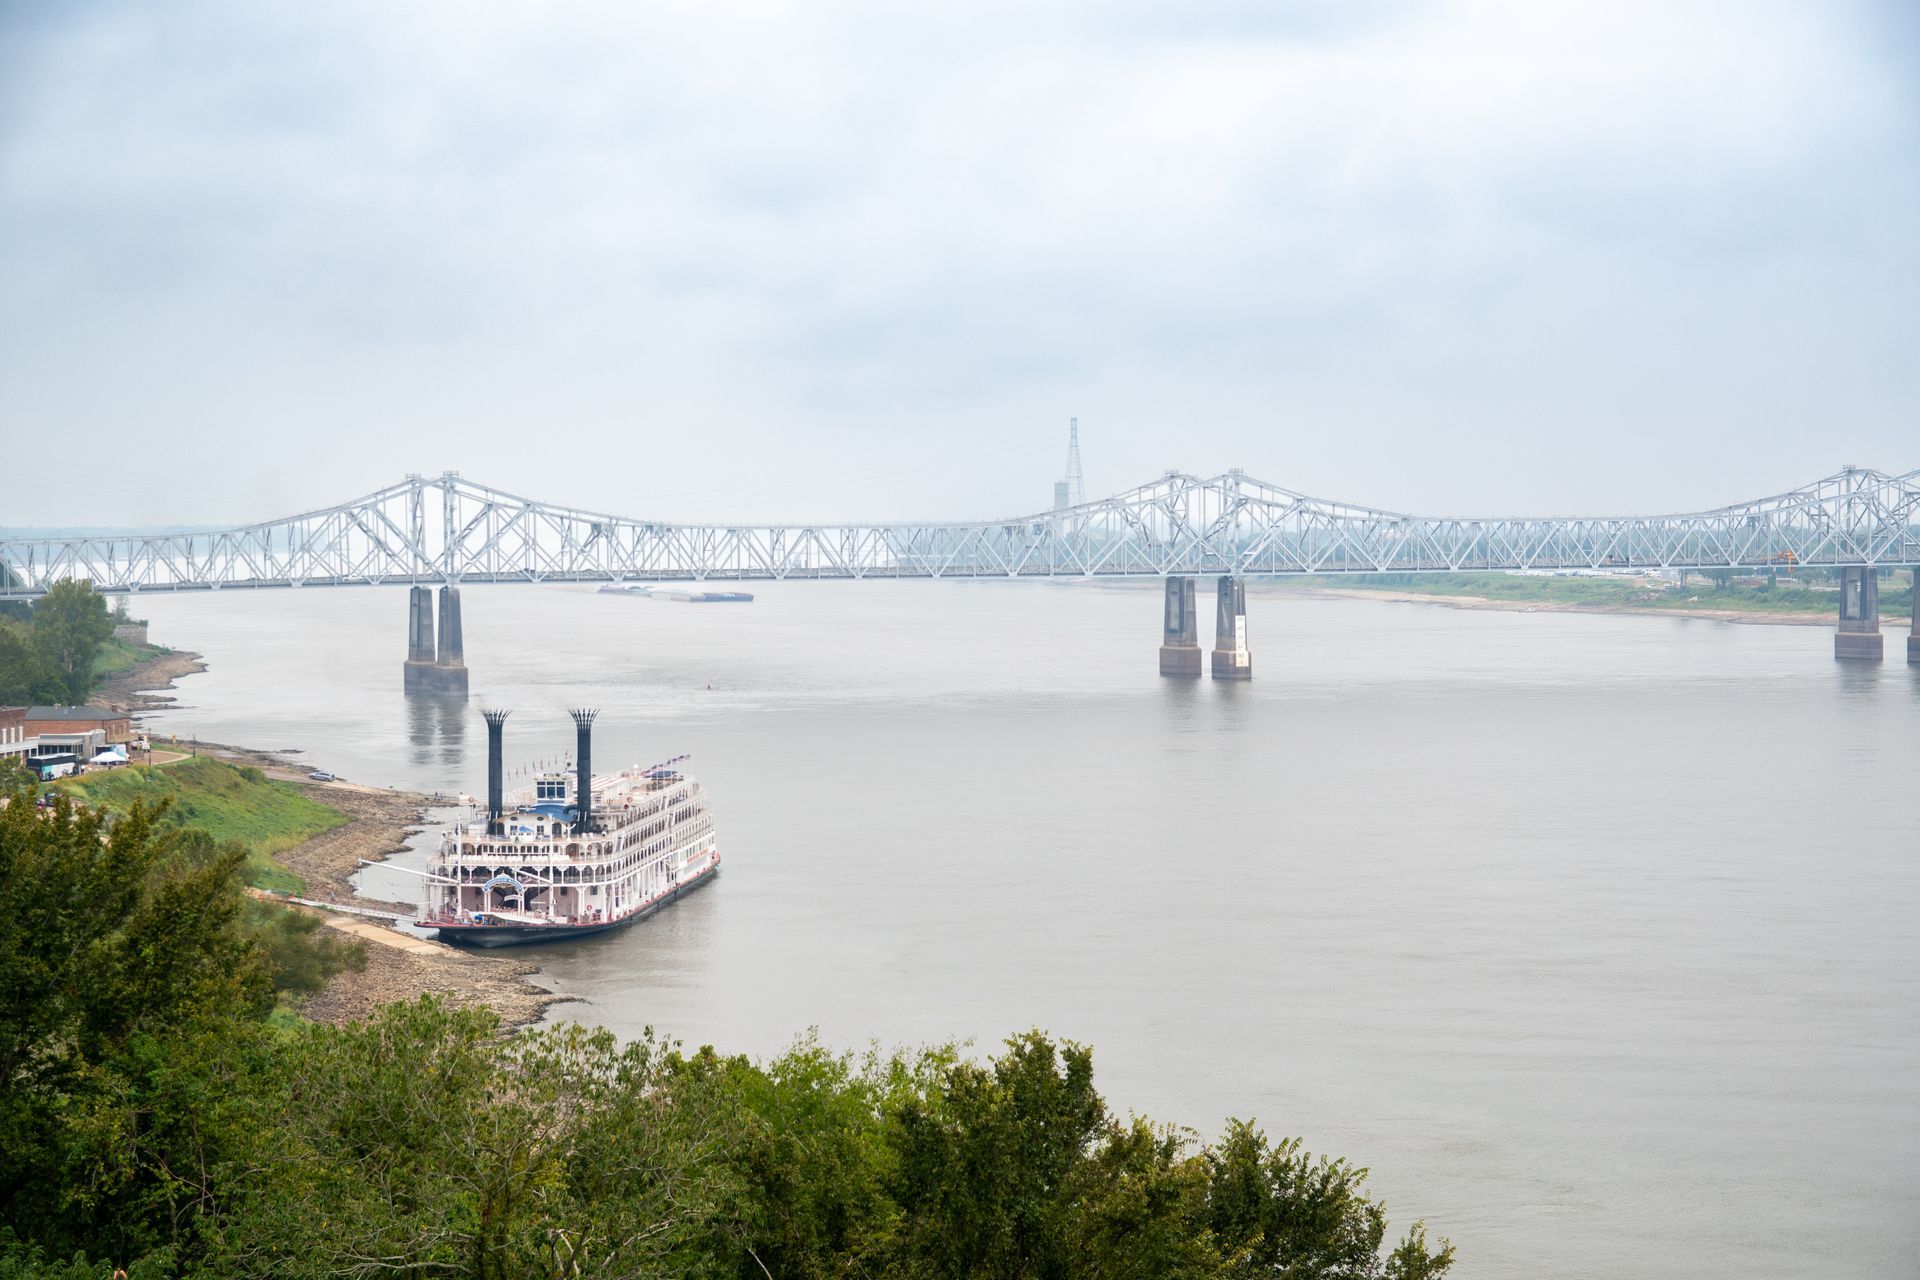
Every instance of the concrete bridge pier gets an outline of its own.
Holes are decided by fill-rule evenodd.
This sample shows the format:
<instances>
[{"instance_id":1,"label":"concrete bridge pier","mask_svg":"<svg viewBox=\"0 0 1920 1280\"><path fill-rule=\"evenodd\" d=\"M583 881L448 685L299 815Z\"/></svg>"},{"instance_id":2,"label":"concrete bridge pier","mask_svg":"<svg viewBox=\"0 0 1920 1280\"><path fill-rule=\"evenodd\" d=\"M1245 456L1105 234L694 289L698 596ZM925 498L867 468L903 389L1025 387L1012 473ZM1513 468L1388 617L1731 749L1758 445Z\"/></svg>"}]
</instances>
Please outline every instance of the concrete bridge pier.
<instances>
[{"instance_id":1,"label":"concrete bridge pier","mask_svg":"<svg viewBox=\"0 0 1920 1280\"><path fill-rule=\"evenodd\" d=\"M1843 568L1842 574L1838 627L1835 637L1834 654L1836 659L1878 661L1883 659L1883 637L1880 632L1876 570L1865 566Z\"/></svg>"},{"instance_id":2,"label":"concrete bridge pier","mask_svg":"<svg viewBox=\"0 0 1920 1280\"><path fill-rule=\"evenodd\" d=\"M1247 642L1244 579L1232 576L1222 576L1217 580L1216 609L1216 642L1211 655L1211 675L1215 680L1251 680L1251 660Z\"/></svg>"},{"instance_id":3,"label":"concrete bridge pier","mask_svg":"<svg viewBox=\"0 0 1920 1280\"><path fill-rule=\"evenodd\" d=\"M439 628L436 661L438 666L464 668L461 608L459 587L445 586L440 590L439 611Z\"/></svg>"},{"instance_id":4,"label":"concrete bridge pier","mask_svg":"<svg viewBox=\"0 0 1920 1280\"><path fill-rule=\"evenodd\" d=\"M438 633L436 642L435 612L432 588L422 586L411 587L409 605L409 652L404 667L403 689L406 694L422 693L452 695L464 698L468 694L469 678L463 657L463 633L459 587L449 585L441 588L438 611Z\"/></svg>"},{"instance_id":5,"label":"concrete bridge pier","mask_svg":"<svg viewBox=\"0 0 1920 1280\"><path fill-rule=\"evenodd\" d=\"M435 657L435 645L432 609L432 591L429 587L413 586L409 593L409 662L432 663Z\"/></svg>"},{"instance_id":6,"label":"concrete bridge pier","mask_svg":"<svg viewBox=\"0 0 1920 1280\"><path fill-rule=\"evenodd\" d=\"M427 586L413 586L409 593L408 652L404 667L404 692L411 693L421 691L436 658L432 592Z\"/></svg>"},{"instance_id":7,"label":"concrete bridge pier","mask_svg":"<svg viewBox=\"0 0 1920 1280\"><path fill-rule=\"evenodd\" d=\"M1920 565L1911 569L1912 587L1912 604L1911 627L1907 643L1907 661L1911 664L1920 664Z\"/></svg>"},{"instance_id":8,"label":"concrete bridge pier","mask_svg":"<svg viewBox=\"0 0 1920 1280\"><path fill-rule=\"evenodd\" d=\"M1163 626L1163 643L1160 649L1159 667L1162 677L1197 678L1202 674L1202 659L1198 641L1195 578L1169 575L1165 580L1165 604Z\"/></svg>"}]
</instances>

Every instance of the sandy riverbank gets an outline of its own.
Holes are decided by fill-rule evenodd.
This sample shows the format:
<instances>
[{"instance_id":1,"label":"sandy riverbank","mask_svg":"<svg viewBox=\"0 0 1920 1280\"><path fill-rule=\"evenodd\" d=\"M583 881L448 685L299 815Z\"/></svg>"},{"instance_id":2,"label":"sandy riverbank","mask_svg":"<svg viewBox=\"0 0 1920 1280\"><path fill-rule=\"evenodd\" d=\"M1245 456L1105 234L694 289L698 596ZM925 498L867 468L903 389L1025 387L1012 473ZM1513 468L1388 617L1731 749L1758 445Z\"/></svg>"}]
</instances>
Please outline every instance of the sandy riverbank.
<instances>
[{"instance_id":1,"label":"sandy riverbank","mask_svg":"<svg viewBox=\"0 0 1920 1280\"><path fill-rule=\"evenodd\" d=\"M366 944L367 962L364 970L339 974L326 989L307 999L300 1011L314 1021L336 1024L364 1019L381 1005L431 993L461 1007L484 1006L493 1010L508 1028L537 1023L549 1006L567 999L533 982L537 966L505 955L463 950L386 927L364 917L325 912L328 924ZM431 798L418 793L369 787L346 782L314 783L285 760L285 753L201 742L192 749L230 762L259 768L270 777L296 785L314 799L347 815L348 822L280 853L276 859L305 881L307 898L410 914L415 904L390 902L358 896L350 880L362 860L377 862L404 850L408 839L424 827ZM94 701L136 712L170 705L173 680L207 669L203 656L176 651L135 667L97 689Z\"/></svg>"}]
</instances>

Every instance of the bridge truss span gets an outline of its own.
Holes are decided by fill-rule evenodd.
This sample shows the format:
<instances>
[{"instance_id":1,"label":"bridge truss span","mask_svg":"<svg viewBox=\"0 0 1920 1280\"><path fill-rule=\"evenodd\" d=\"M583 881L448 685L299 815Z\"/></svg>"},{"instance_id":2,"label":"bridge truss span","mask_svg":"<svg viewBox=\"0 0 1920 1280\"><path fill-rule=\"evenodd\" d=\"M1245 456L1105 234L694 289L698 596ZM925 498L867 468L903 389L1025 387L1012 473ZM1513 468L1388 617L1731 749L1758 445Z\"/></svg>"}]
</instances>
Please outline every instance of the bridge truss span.
<instances>
[{"instance_id":1,"label":"bridge truss span","mask_svg":"<svg viewBox=\"0 0 1920 1280\"><path fill-rule=\"evenodd\" d=\"M687 524L627 518L534 501L464 479L456 473L415 477L337 507L235 528L67 537L17 537L0 542L0 597L35 597L63 578L83 578L110 592L427 583L925 578L1248 576L1508 570L1560 571L1659 568L1758 570L1785 566L1870 567L1920 564L1920 474L1848 468L1800 489L1712 511L1658 516L1469 519L1420 517L1312 497L1231 472L1205 479L1175 472L1119 495L1062 510L1001 520L945 523L801 524Z\"/></svg>"}]
</instances>

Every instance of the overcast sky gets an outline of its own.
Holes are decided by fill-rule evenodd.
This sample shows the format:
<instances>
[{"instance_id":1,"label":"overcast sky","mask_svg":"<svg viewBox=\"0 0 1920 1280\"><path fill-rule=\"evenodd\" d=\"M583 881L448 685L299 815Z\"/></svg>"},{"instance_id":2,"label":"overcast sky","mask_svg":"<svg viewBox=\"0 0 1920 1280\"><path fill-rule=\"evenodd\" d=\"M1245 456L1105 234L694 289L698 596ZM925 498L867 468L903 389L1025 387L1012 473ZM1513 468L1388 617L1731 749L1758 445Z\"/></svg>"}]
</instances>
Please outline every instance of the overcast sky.
<instances>
[{"instance_id":1,"label":"overcast sky","mask_svg":"<svg viewBox=\"0 0 1920 1280\"><path fill-rule=\"evenodd\" d=\"M1910 0L1395 3L1362 0L907 4L58 3L8 0L0 15L0 525L217 521L333 504L415 472L448 469L537 497L663 519L990 517L1045 507L1078 415L1090 495L1116 492L1168 470L1247 472L1319 495L1438 515L1642 511L1703 507L1791 487L1850 462L1898 471L1920 466L1920 12Z\"/></svg>"}]
</instances>

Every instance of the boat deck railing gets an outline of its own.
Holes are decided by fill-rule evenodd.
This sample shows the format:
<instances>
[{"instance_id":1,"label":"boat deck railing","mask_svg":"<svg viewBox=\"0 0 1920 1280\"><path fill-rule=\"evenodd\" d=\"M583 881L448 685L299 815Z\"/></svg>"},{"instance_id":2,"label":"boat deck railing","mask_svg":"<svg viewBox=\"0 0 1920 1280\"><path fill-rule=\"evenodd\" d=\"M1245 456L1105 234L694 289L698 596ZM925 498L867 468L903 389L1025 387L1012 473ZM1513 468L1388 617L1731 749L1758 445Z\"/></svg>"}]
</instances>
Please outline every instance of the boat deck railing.
<instances>
[{"instance_id":1,"label":"boat deck railing","mask_svg":"<svg viewBox=\"0 0 1920 1280\"><path fill-rule=\"evenodd\" d=\"M612 831L622 830L648 818L669 814L695 806L695 796L690 792L679 795L668 801L644 806L612 806L596 809L594 816L609 825ZM563 827L564 834L533 837L516 833L488 833L484 819L453 824L446 829L449 835L483 837L508 844L528 839L543 844L557 840L578 841L599 833L573 833L570 827Z\"/></svg>"}]
</instances>

